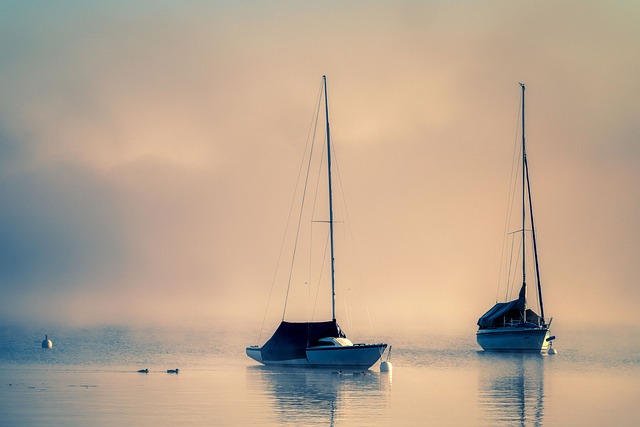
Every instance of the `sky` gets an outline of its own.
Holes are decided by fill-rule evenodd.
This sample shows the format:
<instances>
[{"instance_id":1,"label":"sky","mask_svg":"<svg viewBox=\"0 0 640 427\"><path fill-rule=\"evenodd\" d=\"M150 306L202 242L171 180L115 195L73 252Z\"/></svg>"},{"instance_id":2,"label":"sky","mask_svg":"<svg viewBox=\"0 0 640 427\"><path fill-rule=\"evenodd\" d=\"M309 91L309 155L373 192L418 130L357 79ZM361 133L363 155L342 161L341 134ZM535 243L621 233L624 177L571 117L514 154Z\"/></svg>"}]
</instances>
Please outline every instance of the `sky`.
<instances>
[{"instance_id":1,"label":"sky","mask_svg":"<svg viewBox=\"0 0 640 427\"><path fill-rule=\"evenodd\" d=\"M640 326L639 262L640 158L640 98L636 93L640 64L640 5L634 1L459 1L280 1L36 2L4 1L0 6L0 233L0 319L1 323L39 322L43 324L235 324L255 328L281 320L282 300L277 290L269 296L302 155L323 74L328 78L332 137L337 155L363 288L351 295L351 283L336 292L354 305L366 305L371 330L383 333L432 330L473 333L477 320L496 300L512 154L517 132L521 81L527 85L527 139L546 313L561 327L604 325Z\"/></svg>"}]
</instances>

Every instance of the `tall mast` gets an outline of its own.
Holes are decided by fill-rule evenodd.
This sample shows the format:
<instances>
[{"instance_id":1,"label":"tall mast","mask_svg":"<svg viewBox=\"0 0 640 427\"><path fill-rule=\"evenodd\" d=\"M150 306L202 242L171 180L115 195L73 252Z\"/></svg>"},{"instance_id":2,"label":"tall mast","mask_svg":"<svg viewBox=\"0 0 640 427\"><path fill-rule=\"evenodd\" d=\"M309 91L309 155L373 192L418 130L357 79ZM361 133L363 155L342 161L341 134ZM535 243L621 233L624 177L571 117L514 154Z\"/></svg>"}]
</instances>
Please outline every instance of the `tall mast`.
<instances>
[{"instance_id":1,"label":"tall mast","mask_svg":"<svg viewBox=\"0 0 640 427\"><path fill-rule=\"evenodd\" d=\"M329 206L330 243L331 273L332 297L332 319L336 321L335 294L335 271L334 244L333 221L332 181L331 172L331 155L330 134L327 87L326 76L323 74L323 79L325 103L326 129L327 141L327 151L328 173L328 184Z\"/></svg>"},{"instance_id":2,"label":"tall mast","mask_svg":"<svg viewBox=\"0 0 640 427\"><path fill-rule=\"evenodd\" d=\"M544 326L545 320L543 303L541 285L539 267L537 248L537 243L534 219L532 202L531 187L529 176L528 163L525 156L524 163L524 171L522 171L526 174L527 188L528 199L529 207L529 214L532 231L533 245L536 278L538 295L538 299L540 306L541 321Z\"/></svg>"},{"instance_id":3,"label":"tall mast","mask_svg":"<svg viewBox=\"0 0 640 427\"><path fill-rule=\"evenodd\" d=\"M522 183L522 255L523 253L522 262L522 273L523 277L522 292L524 295L524 300L523 317L525 323L526 321L526 311L527 307L526 298L526 246L525 242L526 230L525 190L526 176L525 175L526 156L525 133L525 84L520 83L522 94L522 155L523 160Z\"/></svg>"}]
</instances>

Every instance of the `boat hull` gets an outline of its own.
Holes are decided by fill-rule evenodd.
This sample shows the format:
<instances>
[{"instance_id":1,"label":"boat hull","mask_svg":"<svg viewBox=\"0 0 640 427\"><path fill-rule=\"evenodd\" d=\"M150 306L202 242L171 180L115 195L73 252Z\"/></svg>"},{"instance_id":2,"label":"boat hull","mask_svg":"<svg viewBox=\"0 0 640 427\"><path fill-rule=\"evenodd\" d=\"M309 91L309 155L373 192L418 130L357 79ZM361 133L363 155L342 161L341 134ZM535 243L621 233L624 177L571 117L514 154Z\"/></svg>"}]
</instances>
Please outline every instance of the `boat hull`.
<instances>
[{"instance_id":1,"label":"boat hull","mask_svg":"<svg viewBox=\"0 0 640 427\"><path fill-rule=\"evenodd\" d=\"M546 352L549 347L549 341L546 340L549 338L549 328L531 328L503 327L501 328L479 329L476 336L478 344L486 351L529 351Z\"/></svg>"},{"instance_id":2,"label":"boat hull","mask_svg":"<svg viewBox=\"0 0 640 427\"><path fill-rule=\"evenodd\" d=\"M357 345L342 347L314 347L306 349L307 360L311 366L345 367L368 368L377 362L381 357L387 346L386 344L355 344Z\"/></svg>"},{"instance_id":3,"label":"boat hull","mask_svg":"<svg viewBox=\"0 0 640 427\"><path fill-rule=\"evenodd\" d=\"M246 347L246 355L258 362L268 366L288 366L322 368L339 368L368 369L380 359L388 344L356 344L352 346L338 347L309 347L305 349L306 357L302 358L279 360L263 360L262 353L260 347Z\"/></svg>"}]
</instances>

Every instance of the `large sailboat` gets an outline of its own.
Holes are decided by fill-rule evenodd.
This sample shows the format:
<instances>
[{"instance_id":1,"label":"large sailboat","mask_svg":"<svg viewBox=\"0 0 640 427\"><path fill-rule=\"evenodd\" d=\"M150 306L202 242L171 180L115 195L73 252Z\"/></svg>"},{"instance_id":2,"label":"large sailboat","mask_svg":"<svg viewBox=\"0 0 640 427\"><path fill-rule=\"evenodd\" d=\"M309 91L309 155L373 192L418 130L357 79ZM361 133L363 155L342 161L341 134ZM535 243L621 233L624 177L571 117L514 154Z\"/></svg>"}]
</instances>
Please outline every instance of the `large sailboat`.
<instances>
[{"instance_id":1,"label":"large sailboat","mask_svg":"<svg viewBox=\"0 0 640 427\"><path fill-rule=\"evenodd\" d=\"M531 190L525 140L525 85L521 83L521 100L522 140L521 144L522 184L522 213L521 224L522 228L518 231L521 236L520 248L522 271L522 283L517 299L497 303L478 320L477 342L486 351L530 351L545 352L549 349L550 343L554 338L549 336L549 330L552 319L545 318L539 269L537 245L532 203ZM527 277L526 236L530 230L532 239L534 268L539 314L534 311L528 303L527 296ZM527 218L530 227L527 231Z\"/></svg>"},{"instance_id":2,"label":"large sailboat","mask_svg":"<svg viewBox=\"0 0 640 427\"><path fill-rule=\"evenodd\" d=\"M328 221L329 229L331 284L332 319L324 321L296 322L284 321L284 314L281 323L269 340L261 346L254 345L246 348L246 354L252 359L265 365L308 367L321 367L367 369L379 360L387 347L386 343L368 344L355 344L350 341L338 324L336 318L334 236L333 199L331 165L331 144L326 76L323 76L322 83L324 98L326 125L326 151L328 182L328 209L329 217Z\"/></svg>"}]
</instances>

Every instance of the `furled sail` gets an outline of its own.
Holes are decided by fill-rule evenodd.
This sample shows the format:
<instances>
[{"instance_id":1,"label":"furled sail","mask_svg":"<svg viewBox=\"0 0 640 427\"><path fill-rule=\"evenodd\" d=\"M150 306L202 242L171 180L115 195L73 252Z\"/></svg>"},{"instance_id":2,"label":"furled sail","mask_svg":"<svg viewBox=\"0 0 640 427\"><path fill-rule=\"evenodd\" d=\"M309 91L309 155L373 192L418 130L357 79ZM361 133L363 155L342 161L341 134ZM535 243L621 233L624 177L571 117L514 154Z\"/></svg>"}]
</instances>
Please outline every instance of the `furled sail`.
<instances>
[{"instance_id":1,"label":"furled sail","mask_svg":"<svg viewBox=\"0 0 640 427\"><path fill-rule=\"evenodd\" d=\"M319 322L292 322L282 321L273 335L264 345L261 350L263 361L277 361L293 359L302 359L306 358L306 348L317 344L320 338L332 337L335 338L346 338L345 333L341 329L335 320L331 321Z\"/></svg>"},{"instance_id":2,"label":"furled sail","mask_svg":"<svg viewBox=\"0 0 640 427\"><path fill-rule=\"evenodd\" d=\"M525 324L525 320L522 316L526 306L525 288L524 284L520 291L518 299L502 303L497 303L479 319L477 323L480 328L492 328L499 327L514 323ZM533 311L527 308L526 313L526 324L533 324L538 325L540 322L540 317Z\"/></svg>"}]
</instances>

